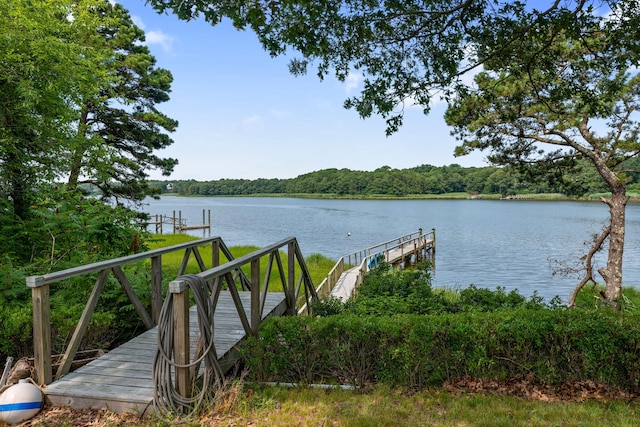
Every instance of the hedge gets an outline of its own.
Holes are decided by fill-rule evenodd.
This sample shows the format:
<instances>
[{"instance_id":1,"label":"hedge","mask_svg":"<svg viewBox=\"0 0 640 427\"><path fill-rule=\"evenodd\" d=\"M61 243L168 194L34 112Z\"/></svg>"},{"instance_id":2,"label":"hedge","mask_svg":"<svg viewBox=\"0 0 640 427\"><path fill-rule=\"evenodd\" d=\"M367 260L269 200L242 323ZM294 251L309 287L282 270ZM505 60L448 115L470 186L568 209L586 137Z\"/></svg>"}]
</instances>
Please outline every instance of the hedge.
<instances>
[{"instance_id":1,"label":"hedge","mask_svg":"<svg viewBox=\"0 0 640 427\"><path fill-rule=\"evenodd\" d=\"M469 377L501 380L532 375L537 381L550 384L590 380L633 392L638 391L640 367L640 316L603 311L518 309L485 313L476 312L438 315L399 315L391 317L340 315L323 318L301 317L285 317L271 319L262 325L259 336L248 340L243 351L244 360L249 370L249 377L256 381L273 381L305 384L316 383L339 383L360 387L377 383L416 389L443 385L445 381Z\"/></svg>"}]
</instances>

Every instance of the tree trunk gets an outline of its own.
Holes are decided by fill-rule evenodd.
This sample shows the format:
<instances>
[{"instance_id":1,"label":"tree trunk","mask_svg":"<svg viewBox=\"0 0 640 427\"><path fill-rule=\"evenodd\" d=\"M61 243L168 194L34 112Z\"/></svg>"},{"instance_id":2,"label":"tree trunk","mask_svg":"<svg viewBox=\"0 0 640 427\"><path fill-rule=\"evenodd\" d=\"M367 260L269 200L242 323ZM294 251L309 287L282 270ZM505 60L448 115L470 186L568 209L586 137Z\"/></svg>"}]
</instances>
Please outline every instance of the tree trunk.
<instances>
[{"instance_id":1,"label":"tree trunk","mask_svg":"<svg viewBox=\"0 0 640 427\"><path fill-rule=\"evenodd\" d=\"M627 201L626 194L626 189L624 184L612 186L612 198L602 200L609 206L610 220L609 248L606 268L598 269L605 281L606 286L605 293L605 301L614 309L619 310L622 293L622 267L624 243L625 231L625 213Z\"/></svg>"},{"instance_id":2,"label":"tree trunk","mask_svg":"<svg viewBox=\"0 0 640 427\"><path fill-rule=\"evenodd\" d=\"M585 275L581 281L576 287L573 292L568 304L569 308L575 306L578 295L581 290L589 281L595 285L597 283L594 277L593 268L593 258L601 249L603 244L609 237L611 227L607 226L602 232L602 233L594 238L593 246L591 248L584 258L585 262Z\"/></svg>"},{"instance_id":3,"label":"tree trunk","mask_svg":"<svg viewBox=\"0 0 640 427\"><path fill-rule=\"evenodd\" d=\"M78 128L76 138L76 143L73 154L72 153L70 168L68 182L69 188L74 189L76 188L79 180L82 167L83 158L85 153L86 138L89 109L88 102L84 101L81 116L78 123Z\"/></svg>"}]
</instances>

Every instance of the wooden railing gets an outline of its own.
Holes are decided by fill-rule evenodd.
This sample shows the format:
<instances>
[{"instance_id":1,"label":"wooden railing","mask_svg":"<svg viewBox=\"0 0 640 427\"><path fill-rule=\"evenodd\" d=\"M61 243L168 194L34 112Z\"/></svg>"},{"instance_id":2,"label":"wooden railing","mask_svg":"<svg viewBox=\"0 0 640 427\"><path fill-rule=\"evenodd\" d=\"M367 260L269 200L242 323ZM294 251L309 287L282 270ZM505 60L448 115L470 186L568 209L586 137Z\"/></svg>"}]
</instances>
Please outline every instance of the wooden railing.
<instances>
[{"instance_id":1,"label":"wooden railing","mask_svg":"<svg viewBox=\"0 0 640 427\"><path fill-rule=\"evenodd\" d=\"M210 292L209 299L216 302L221 291L225 285L229 290L246 336L257 336L263 317L263 311L267 293L274 274L281 284L285 297L287 315L296 315L300 306L309 308L312 299L316 299L317 295L296 238L290 237L231 261L195 275L198 281L210 283ZM193 282L193 277L183 276L169 283L169 290L172 294L173 308L173 352L176 365L175 377L178 391L185 398L190 394L191 374L189 364L190 345L189 316L189 284ZM250 306L248 317L239 295L232 273L246 266L250 268ZM287 247L287 272L285 272L280 250ZM261 262L262 257L268 257L264 274L261 273ZM296 269L300 274L296 281ZM215 352L215 346L210 346Z\"/></svg>"},{"instance_id":2,"label":"wooden railing","mask_svg":"<svg viewBox=\"0 0 640 427\"><path fill-rule=\"evenodd\" d=\"M26 283L32 290L33 320L34 358L37 380L41 384L48 384L52 382L52 349L50 293L50 285L69 279L88 275L98 272L98 277L78 323L65 351L55 375L56 379L68 373L88 326L101 294L109 277L112 272L147 328L151 328L156 325L163 300L162 291L162 256L176 252L185 251L177 275L184 275L192 254L201 272L207 269L199 250L202 246L211 245L211 266L219 266L221 252L230 262L234 259L231 253L220 237L213 237L195 241L105 261L90 264L48 274L27 277ZM129 264L150 259L150 300L151 313L147 312L130 283L122 267ZM252 284L242 271L236 266L235 277L243 288L249 288Z\"/></svg>"},{"instance_id":3,"label":"wooden railing","mask_svg":"<svg viewBox=\"0 0 640 427\"><path fill-rule=\"evenodd\" d=\"M384 254L388 259L388 255L391 251L398 250L402 250L408 246L418 246L423 245L425 241L430 242L432 257L435 253L435 228L425 234L421 228L419 230L385 242L351 253L340 258L328 275L320 284L316 289L317 295L324 296L329 295L336 285L344 272L355 267L359 267L359 280L358 284L361 283L363 277L369 269L369 260L379 254Z\"/></svg>"}]
</instances>

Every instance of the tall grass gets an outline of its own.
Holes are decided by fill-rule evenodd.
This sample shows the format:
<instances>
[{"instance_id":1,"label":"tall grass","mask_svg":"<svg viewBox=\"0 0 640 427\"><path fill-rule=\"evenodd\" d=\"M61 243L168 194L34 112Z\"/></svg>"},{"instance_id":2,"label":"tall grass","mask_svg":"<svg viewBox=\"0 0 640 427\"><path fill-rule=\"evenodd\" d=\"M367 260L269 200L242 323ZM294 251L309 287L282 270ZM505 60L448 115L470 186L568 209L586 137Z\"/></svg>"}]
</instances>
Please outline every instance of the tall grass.
<instances>
[{"instance_id":1,"label":"tall grass","mask_svg":"<svg viewBox=\"0 0 640 427\"><path fill-rule=\"evenodd\" d=\"M314 286L316 288L326 276L334 265L334 261L320 254L311 254L305 257L305 262ZM168 234L164 235L154 235L148 240L147 245L150 250L198 240L200 240L196 237L184 234ZM163 255L163 274L166 282L175 278L181 264L184 253L181 251ZM229 248L234 258L239 258L260 249L258 246L246 245L244 246L234 246ZM278 274L273 274L269 283L269 290L275 292L282 292L282 284ZM198 249L207 267L210 268L211 252L211 245L205 245ZM191 256L185 274L192 274L201 272L195 259ZM261 271L265 271L267 267L268 257L261 257ZM280 253L284 268L287 272L287 257L285 252ZM249 266L244 266L243 271L249 275ZM221 255L220 263L227 263L226 259ZM296 265L296 277L300 274L300 270Z\"/></svg>"}]
</instances>

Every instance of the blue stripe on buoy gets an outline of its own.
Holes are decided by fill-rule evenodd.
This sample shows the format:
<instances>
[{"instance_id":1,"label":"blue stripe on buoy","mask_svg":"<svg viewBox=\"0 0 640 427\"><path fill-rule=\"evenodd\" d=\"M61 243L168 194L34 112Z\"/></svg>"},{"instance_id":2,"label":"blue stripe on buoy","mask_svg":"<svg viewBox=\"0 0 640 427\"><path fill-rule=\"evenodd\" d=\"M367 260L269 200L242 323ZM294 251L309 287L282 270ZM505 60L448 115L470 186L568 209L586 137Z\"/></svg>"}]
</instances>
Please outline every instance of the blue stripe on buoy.
<instances>
[{"instance_id":1,"label":"blue stripe on buoy","mask_svg":"<svg viewBox=\"0 0 640 427\"><path fill-rule=\"evenodd\" d=\"M4 404L0 405L0 412L15 411L20 410L24 410L40 408L43 402L25 402L23 403Z\"/></svg>"}]
</instances>

